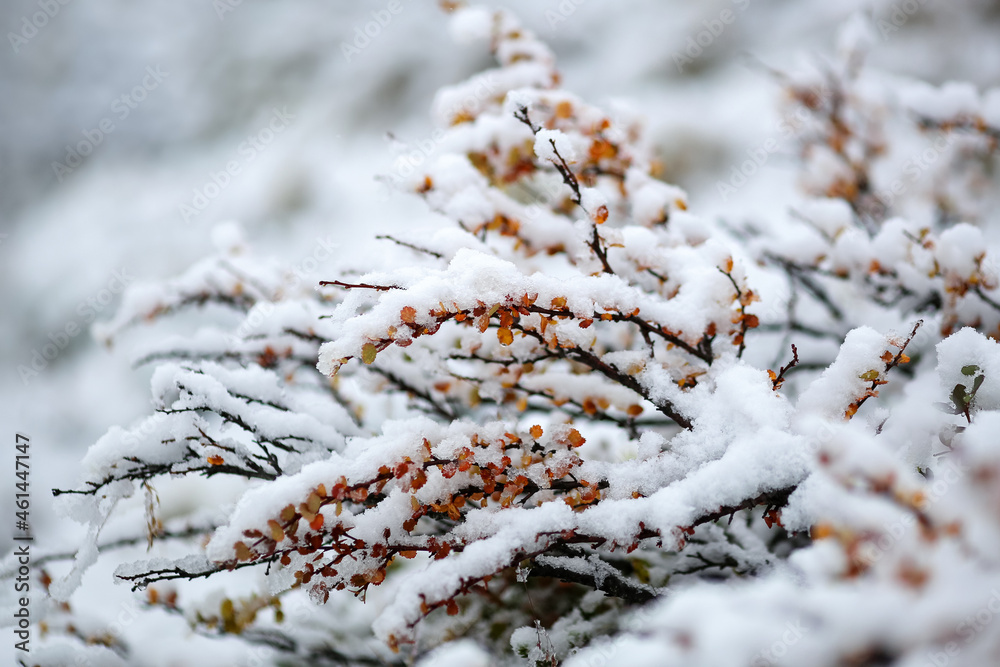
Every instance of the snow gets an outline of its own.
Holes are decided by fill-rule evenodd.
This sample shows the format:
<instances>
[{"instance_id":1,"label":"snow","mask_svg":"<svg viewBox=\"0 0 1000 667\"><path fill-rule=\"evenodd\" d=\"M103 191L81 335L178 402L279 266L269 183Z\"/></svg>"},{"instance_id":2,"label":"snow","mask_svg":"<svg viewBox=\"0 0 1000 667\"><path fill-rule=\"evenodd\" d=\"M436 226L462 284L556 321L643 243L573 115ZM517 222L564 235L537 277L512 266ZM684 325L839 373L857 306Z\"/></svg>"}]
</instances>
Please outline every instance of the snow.
<instances>
[{"instance_id":1,"label":"snow","mask_svg":"<svg viewBox=\"0 0 1000 667\"><path fill-rule=\"evenodd\" d=\"M937 344L937 372L940 379L940 386L949 394L954 386L961 384L971 390L975 376L981 375L985 378L977 392L974 406L979 409L986 410L1000 409L1000 368L997 357L998 345L996 341L988 338L971 328L964 328ZM968 366L976 366L971 376L963 372Z\"/></svg>"},{"instance_id":2,"label":"snow","mask_svg":"<svg viewBox=\"0 0 1000 667\"><path fill-rule=\"evenodd\" d=\"M568 164L572 164L576 161L577 153L569 137L564 133L558 130L541 129L535 134L534 147L535 155L542 159L557 164L561 164L560 158Z\"/></svg>"},{"instance_id":3,"label":"snow","mask_svg":"<svg viewBox=\"0 0 1000 667\"><path fill-rule=\"evenodd\" d=\"M927 85L916 85L906 90L903 99L904 103L917 113L937 121L974 117L978 114L980 104L979 95L975 87L971 83L950 81L937 88Z\"/></svg>"},{"instance_id":4,"label":"snow","mask_svg":"<svg viewBox=\"0 0 1000 667\"><path fill-rule=\"evenodd\" d=\"M453 38L459 43L467 43L477 41L484 41L489 39L493 28L494 14L487 7L479 6L471 6L458 9L454 14L449 24L449 30Z\"/></svg>"},{"instance_id":5,"label":"snow","mask_svg":"<svg viewBox=\"0 0 1000 667\"><path fill-rule=\"evenodd\" d=\"M438 667L490 667L492 663L489 654L480 647L472 640L465 639L451 642L432 651L417 664Z\"/></svg>"},{"instance_id":6,"label":"snow","mask_svg":"<svg viewBox=\"0 0 1000 667\"><path fill-rule=\"evenodd\" d=\"M797 404L798 411L804 414L813 413L832 419L841 416L852 402L864 395L871 381L864 376L882 379L885 363L880 358L890 345L884 335L866 326L850 331L840 348L837 358L825 371L804 390Z\"/></svg>"},{"instance_id":7,"label":"snow","mask_svg":"<svg viewBox=\"0 0 1000 667\"><path fill-rule=\"evenodd\" d=\"M811 223L824 235L829 239L837 239L843 231L849 229L853 225L852 213L848 204L840 199L831 199L825 198L809 200L803 204L800 210L803 217Z\"/></svg>"},{"instance_id":8,"label":"snow","mask_svg":"<svg viewBox=\"0 0 1000 667\"><path fill-rule=\"evenodd\" d=\"M44 666L51 665L60 665L83 664L95 667L123 667L129 663L111 649L100 646L90 646L55 640L44 644L32 651L32 659L35 664Z\"/></svg>"},{"instance_id":9,"label":"snow","mask_svg":"<svg viewBox=\"0 0 1000 667\"><path fill-rule=\"evenodd\" d=\"M966 280L975 273L978 263L986 253L986 245L981 230L969 224L963 223L955 226L942 233L938 240L935 255L937 262L944 271L955 274Z\"/></svg>"},{"instance_id":10,"label":"snow","mask_svg":"<svg viewBox=\"0 0 1000 667\"><path fill-rule=\"evenodd\" d=\"M840 664L852 661L992 665L998 643L994 625L997 588L1000 377L995 146L1000 117L995 16L970 0L908 14L897 3L807 3L800 12L733 2L735 21L714 34L719 9L706 4L634 0L609 9L594 3L431 9L285 7L251 0L207 21L193 21L193 3L152 3L141 11L73 5L0 67L17 107L40 111L8 118L3 148L23 170L3 182L12 222L3 235L12 365L4 410L32 435L32 526L52 585L33 592L34 663L43 664L278 664L327 652L414 664L507 665L519 660L663 665ZM50 166L108 113L107 102L136 85L131 65L162 62L172 75L58 186ZM219 185L237 146L286 104L296 120ZM643 607L615 594L530 577L533 563L608 587L620 579L657 598ZM295 544L279 519L287 506L318 518L319 551ZM240 637L212 624L228 603L263 606ZM206 577L152 582L141 598L122 579L178 567ZM199 193L211 201L183 226L177 207ZM886 370L918 319L923 319L901 366ZM704 33L713 39L691 63L675 63ZM580 203L559 172L564 160L578 180ZM306 564L336 568L298 585ZM177 610L145 603L176 591ZM166 530L147 547L145 530L159 519ZM778 378L794 343L799 364ZM19 562L8 554L0 573L13 578ZM419 552L383 560L379 547ZM126 624L117 605L143 606ZM316 287L332 278L369 287ZM77 491L45 502L48 487ZM11 586L0 601L10 625ZM743 52L766 66L748 72Z\"/></svg>"},{"instance_id":11,"label":"snow","mask_svg":"<svg viewBox=\"0 0 1000 667\"><path fill-rule=\"evenodd\" d=\"M238 254L246 248L245 234L241 226L235 220L230 222L222 223L214 226L211 233L212 243L219 252L229 255L233 255Z\"/></svg>"}]
</instances>

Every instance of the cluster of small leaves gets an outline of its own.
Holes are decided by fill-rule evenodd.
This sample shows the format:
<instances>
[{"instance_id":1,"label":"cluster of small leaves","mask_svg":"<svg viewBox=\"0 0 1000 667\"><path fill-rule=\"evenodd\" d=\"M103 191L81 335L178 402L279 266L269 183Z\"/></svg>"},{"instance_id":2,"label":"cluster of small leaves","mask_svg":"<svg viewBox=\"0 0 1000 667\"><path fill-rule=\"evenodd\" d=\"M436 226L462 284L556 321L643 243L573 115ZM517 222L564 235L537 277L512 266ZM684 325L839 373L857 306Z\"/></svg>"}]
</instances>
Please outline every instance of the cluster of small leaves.
<instances>
[{"instance_id":1,"label":"cluster of small leaves","mask_svg":"<svg viewBox=\"0 0 1000 667\"><path fill-rule=\"evenodd\" d=\"M494 50L503 67L515 70L535 58L551 75L523 92L530 105L504 109L501 98L453 120L452 131L490 126L500 116L522 140L509 145L501 131L485 152L466 151L463 158L487 181L482 197L497 207L482 223L456 223L480 243L478 250L507 257L527 269L536 256L571 267L581 279L607 278L655 307L682 297L690 288L680 276L695 265L716 289L703 330L683 330L622 302L582 310L569 290L540 298L538 290L512 290L501 299L398 305L394 323L365 339L349 357L360 360L332 378L316 377L315 358L321 343L339 336L324 306L343 302L341 294L288 288L279 272L262 271L244 250L201 264L156 297L127 301L108 335L193 307L220 306L248 319L263 308L278 309L250 334L152 350L139 361L170 369L171 381L159 383L157 428L135 429L139 448L74 494L94 495L118 480L149 484L162 475L224 475L269 481L293 475L319 452L341 452L344 436L378 431L381 420L366 409L370 399L354 380L374 376L444 423L483 417L487 407L514 408L503 434L472 432L463 448L428 437L414 452L352 476L335 473L258 526L241 526L229 558L192 567L160 564L118 576L140 587L162 580L200 578L228 569L264 564L292 573L295 584L323 603L341 589L362 597L392 574L399 559L445 560L463 552L476 537L461 532L471 512L529 509L556 502L582 513L601 504L609 487L607 472L595 467L584 478L578 449L586 440L573 421L605 422L629 437L694 428L693 418L653 391L656 379L639 380L652 367L683 393L698 389L719 357L740 357L759 318L748 309L759 299L740 266L723 250L709 246L690 218L676 232L670 223L688 214L684 192L655 179L658 168L643 149L639 125L611 117L558 88L559 78L540 43L504 12L497 12ZM709 504L685 524L654 531L640 521L633 535L618 537L576 529L542 531L491 571L468 576L448 592L422 600L419 613L467 611L475 624L495 613L462 599L471 594L505 599L512 615L497 638L501 643L532 606L507 576L518 563L527 562L537 578L598 591L631 605L654 598L650 569L661 584L676 576L749 572L762 561L753 550L733 547L726 531L699 533L701 527L762 506L766 529L780 529L780 509L793 489L752 486L743 498ZM188 613L205 633L246 634L264 608L281 609L276 597L223 600L217 612ZM388 299L408 288L390 279L330 280L324 286ZM552 142L553 161L535 155L535 136L544 129L570 135L584 157L572 161ZM434 265L452 259L455 251L428 243L391 238ZM440 209L443 182L430 172L418 178L414 190ZM553 426L518 426L517 417L535 413ZM167 539L150 506L150 536ZM573 612L569 604L546 621L551 626ZM588 230L582 243L574 230L579 214ZM319 394L322 404L305 403L303 396ZM277 391L259 391L262 376ZM394 648L412 638L389 636ZM176 593L168 606L182 614ZM411 354L424 364L411 372ZM628 352L627 363L607 356ZM629 488L632 499L647 495ZM616 603L595 606L605 613ZM508 62L512 49L524 54Z\"/></svg>"},{"instance_id":2,"label":"cluster of small leaves","mask_svg":"<svg viewBox=\"0 0 1000 667\"><path fill-rule=\"evenodd\" d=\"M891 350L887 350L880 356L885 365L882 369L871 369L860 375L859 379L871 383L863 394L852 401L845 411L845 419L851 419L868 399L878 397L879 393L877 387L888 384L887 374L898 365L907 363L911 360L904 352L915 336L923 321L918 321L907 338L901 341L894 341L890 344L898 350L895 354Z\"/></svg>"},{"instance_id":3,"label":"cluster of small leaves","mask_svg":"<svg viewBox=\"0 0 1000 667\"><path fill-rule=\"evenodd\" d=\"M394 557L412 558L422 551L438 560L463 547L462 541L438 536L440 529L458 523L469 509L495 504L502 508L557 499L579 510L601 499L600 485L573 476L572 472L581 462L573 450L585 442L577 429L568 429L556 437L542 440L543 429L536 425L523 437L510 432L491 440L474 433L455 455L441 455L430 441L424 438L421 455L383 464L372 478L355 481L344 478L318 486L298 505L288 504L265 528L244 530L245 540L233 544L235 557L230 568L241 562L276 559L283 566L291 566L293 554L301 565L295 572L296 585L312 585L313 593L325 602L331 589L342 590L348 587L362 597L369 586L382 583ZM351 536L350 527L339 519L345 506L351 510L352 523L359 522L364 511L375 507L394 491L409 496L410 514L399 527L386 525L381 540L371 543ZM446 490L431 501L419 500L417 493L430 480L448 480ZM416 528L424 516L438 529L430 533ZM348 558L353 574L340 575L337 569Z\"/></svg>"},{"instance_id":4,"label":"cluster of small leaves","mask_svg":"<svg viewBox=\"0 0 1000 667\"><path fill-rule=\"evenodd\" d=\"M791 293L788 319L792 329L816 338L839 338L859 322L851 318L851 304L842 287L846 282L875 304L905 313L940 314L937 324L943 337L967 325L1000 335L1000 301L997 297L998 277L994 260L981 250L986 245L967 228L959 234L957 228L990 214L968 206L991 201L981 192L995 170L996 130L979 115L960 114L933 119L913 109L896 110L887 99L884 82L873 80L865 66L868 47L863 41L847 51L841 60L798 75L775 72L794 108L783 127L794 134L803 164L802 187L824 205L821 213L811 207L790 211L797 224L808 228L811 239L796 250L772 249L774 238L760 245L762 259L785 272ZM825 310L833 329L799 322L799 294L805 295ZM893 120L925 149L913 152L886 129ZM958 238L966 255L960 263L953 260ZM914 210L922 212L911 220L898 215ZM926 170L930 194L920 180ZM934 221L917 224L917 219Z\"/></svg>"}]
</instances>

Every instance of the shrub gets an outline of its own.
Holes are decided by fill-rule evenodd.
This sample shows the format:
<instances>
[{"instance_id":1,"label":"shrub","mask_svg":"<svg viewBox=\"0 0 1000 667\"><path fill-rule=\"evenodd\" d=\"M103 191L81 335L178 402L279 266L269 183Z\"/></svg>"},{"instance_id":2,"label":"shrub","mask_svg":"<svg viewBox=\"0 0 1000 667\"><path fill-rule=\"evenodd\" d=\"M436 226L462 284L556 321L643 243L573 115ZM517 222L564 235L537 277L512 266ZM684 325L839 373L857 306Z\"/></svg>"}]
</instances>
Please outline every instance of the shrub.
<instances>
[{"instance_id":1,"label":"shrub","mask_svg":"<svg viewBox=\"0 0 1000 667\"><path fill-rule=\"evenodd\" d=\"M131 429L113 428L86 455L79 487L58 492L68 513L92 527L71 573L50 585L53 597L66 600L99 553L101 527L131 494L147 493L145 537L163 555L118 567L116 578L145 593L143 605L184 615L198 634L239 636L294 663L402 664L412 659L470 664L487 658L541 665L637 661L643 664L918 664L921 659L985 665L1000 647L997 547L1000 536L1000 353L1000 303L994 257L977 203L996 163L1000 97L961 84L938 88L902 82L863 67L866 43L855 23L844 32L842 58L829 68L781 73L806 198L789 219L765 229L698 218L684 191L663 181L640 122L607 113L562 89L552 52L506 11L457 10L458 25L488 39L498 67L439 93L433 112L442 129L419 161L391 178L454 223L432 232L386 238L395 251L364 275L332 277L317 291L255 255L223 227L219 253L162 285L130 285L119 313L98 332L107 339L191 309L211 316L213 325L181 338L158 338L141 362L153 365L153 415ZM157 516L156 485L167 476L195 478L212 505L166 521ZM204 593L206 576L242 593ZM232 506L211 490L225 476ZM237 313L228 322L211 305Z\"/></svg>"}]
</instances>

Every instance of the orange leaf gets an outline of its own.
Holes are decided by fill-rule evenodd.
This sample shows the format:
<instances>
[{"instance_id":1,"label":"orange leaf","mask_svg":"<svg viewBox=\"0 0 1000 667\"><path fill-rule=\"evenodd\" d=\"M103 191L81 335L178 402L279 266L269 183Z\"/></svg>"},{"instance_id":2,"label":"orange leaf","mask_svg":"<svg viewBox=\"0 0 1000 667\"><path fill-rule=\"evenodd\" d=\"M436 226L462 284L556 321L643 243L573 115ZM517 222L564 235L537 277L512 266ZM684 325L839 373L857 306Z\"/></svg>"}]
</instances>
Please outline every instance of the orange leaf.
<instances>
[{"instance_id":1,"label":"orange leaf","mask_svg":"<svg viewBox=\"0 0 1000 667\"><path fill-rule=\"evenodd\" d=\"M497 336L499 341L502 345L506 346L510 345L513 341L513 335L510 329L505 327L500 327L502 328L498 329Z\"/></svg>"},{"instance_id":2,"label":"orange leaf","mask_svg":"<svg viewBox=\"0 0 1000 667\"><path fill-rule=\"evenodd\" d=\"M401 309L400 314L401 319L404 323L413 324L415 320L416 310L410 306L406 306Z\"/></svg>"},{"instance_id":3,"label":"orange leaf","mask_svg":"<svg viewBox=\"0 0 1000 667\"><path fill-rule=\"evenodd\" d=\"M532 425L529 431L532 437L536 439L540 438L543 434L543 428L539 425Z\"/></svg>"},{"instance_id":4,"label":"orange leaf","mask_svg":"<svg viewBox=\"0 0 1000 667\"><path fill-rule=\"evenodd\" d=\"M597 210L594 214L594 219L597 224L603 224L608 218L609 212L606 206L602 205Z\"/></svg>"},{"instance_id":5,"label":"orange leaf","mask_svg":"<svg viewBox=\"0 0 1000 667\"><path fill-rule=\"evenodd\" d=\"M234 545L237 561L250 561L252 557L252 553L249 548L244 542L240 541Z\"/></svg>"},{"instance_id":6,"label":"orange leaf","mask_svg":"<svg viewBox=\"0 0 1000 667\"><path fill-rule=\"evenodd\" d=\"M223 465L225 460L220 456L216 455L212 455L207 458L208 463L214 466Z\"/></svg>"}]
</instances>

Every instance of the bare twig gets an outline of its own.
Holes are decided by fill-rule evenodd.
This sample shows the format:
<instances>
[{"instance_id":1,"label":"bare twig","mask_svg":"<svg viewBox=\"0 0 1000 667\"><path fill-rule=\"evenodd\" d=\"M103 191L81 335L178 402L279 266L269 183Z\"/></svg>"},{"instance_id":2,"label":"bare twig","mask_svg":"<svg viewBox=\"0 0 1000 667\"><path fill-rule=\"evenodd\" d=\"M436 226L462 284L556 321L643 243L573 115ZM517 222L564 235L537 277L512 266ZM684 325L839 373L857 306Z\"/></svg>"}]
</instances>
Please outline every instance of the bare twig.
<instances>
[{"instance_id":1,"label":"bare twig","mask_svg":"<svg viewBox=\"0 0 1000 667\"><path fill-rule=\"evenodd\" d=\"M441 260L444 257L441 253L417 246L413 244L396 238L390 235L379 235L374 238L381 240L389 240L396 244L418 252L430 255Z\"/></svg>"},{"instance_id":2,"label":"bare twig","mask_svg":"<svg viewBox=\"0 0 1000 667\"><path fill-rule=\"evenodd\" d=\"M394 285L387 286L367 284L363 283L353 284L335 280L333 281L320 281L319 286L336 286L348 289L370 289L378 291L389 291L395 289L402 289L401 287Z\"/></svg>"},{"instance_id":3,"label":"bare twig","mask_svg":"<svg viewBox=\"0 0 1000 667\"><path fill-rule=\"evenodd\" d=\"M785 380L785 376L787 372L796 367L800 363L796 346L793 343L791 346L793 357L789 363L779 369L778 373L776 374L769 370L768 372L771 377L773 390L777 391L782 385Z\"/></svg>"}]
</instances>

